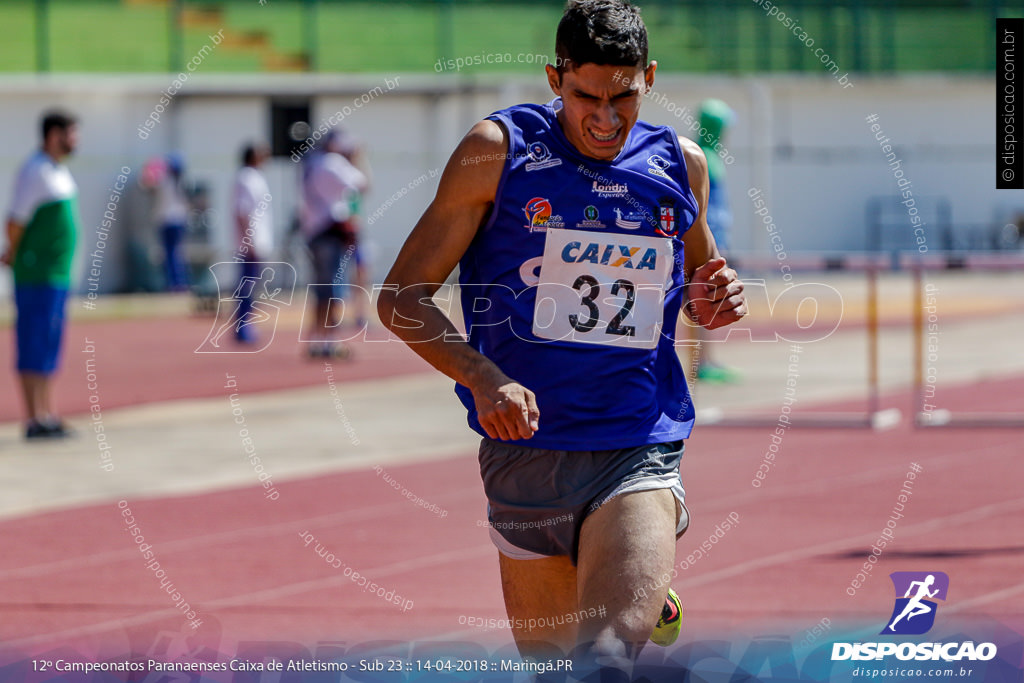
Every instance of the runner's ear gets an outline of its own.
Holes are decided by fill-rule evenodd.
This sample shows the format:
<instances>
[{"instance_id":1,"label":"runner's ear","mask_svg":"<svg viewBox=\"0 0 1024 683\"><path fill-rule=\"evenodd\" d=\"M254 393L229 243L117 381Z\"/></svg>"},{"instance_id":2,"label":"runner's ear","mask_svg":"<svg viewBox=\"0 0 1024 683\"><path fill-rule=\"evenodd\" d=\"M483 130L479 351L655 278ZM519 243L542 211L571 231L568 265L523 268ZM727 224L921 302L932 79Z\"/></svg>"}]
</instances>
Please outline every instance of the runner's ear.
<instances>
[{"instance_id":1,"label":"runner's ear","mask_svg":"<svg viewBox=\"0 0 1024 683\"><path fill-rule=\"evenodd\" d=\"M561 75L557 69L551 64L546 64L545 69L549 86L554 94L557 96L561 96Z\"/></svg>"},{"instance_id":2,"label":"runner's ear","mask_svg":"<svg viewBox=\"0 0 1024 683\"><path fill-rule=\"evenodd\" d=\"M647 87L647 91L649 91L653 88L655 77L655 72L657 68L657 61L652 60L645 69L645 83Z\"/></svg>"}]
</instances>

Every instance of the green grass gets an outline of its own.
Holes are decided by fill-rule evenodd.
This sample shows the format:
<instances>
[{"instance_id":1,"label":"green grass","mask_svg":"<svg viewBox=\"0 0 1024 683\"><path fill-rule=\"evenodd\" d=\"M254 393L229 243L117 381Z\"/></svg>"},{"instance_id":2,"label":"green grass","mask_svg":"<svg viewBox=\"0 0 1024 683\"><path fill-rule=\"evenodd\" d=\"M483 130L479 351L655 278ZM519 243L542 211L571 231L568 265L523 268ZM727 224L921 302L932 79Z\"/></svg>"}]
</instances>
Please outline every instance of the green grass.
<instances>
[{"instance_id":1,"label":"green grass","mask_svg":"<svg viewBox=\"0 0 1024 683\"><path fill-rule=\"evenodd\" d=\"M32 71L36 66L33 11L31 3L26 0L21 2L10 1L0 5L0 70L17 72Z\"/></svg>"},{"instance_id":2,"label":"green grass","mask_svg":"<svg viewBox=\"0 0 1024 683\"><path fill-rule=\"evenodd\" d=\"M342 5L322 5L317 12L317 44L319 48L316 61L319 70L376 72L385 71L430 71L436 58L437 11L434 7L393 5L382 10L380 6L369 3L353 3Z\"/></svg>"},{"instance_id":3,"label":"green grass","mask_svg":"<svg viewBox=\"0 0 1024 683\"><path fill-rule=\"evenodd\" d=\"M165 8L141 6L123 6L117 3L92 3L73 0L50 1L51 36L50 41L51 70L74 72L114 71L123 72L148 72L166 70L168 58L167 12Z\"/></svg>"},{"instance_id":4,"label":"green grass","mask_svg":"<svg viewBox=\"0 0 1024 683\"><path fill-rule=\"evenodd\" d=\"M550 7L535 7L527 9L512 7L468 7L460 8L454 12L454 37L452 55L466 57L490 54L503 55L502 59L527 60L532 56L545 56L554 64L554 32L561 14L558 3ZM464 70L469 73L477 71L530 73L541 71L543 63L533 62L504 61L491 65L473 66Z\"/></svg>"},{"instance_id":5,"label":"green grass","mask_svg":"<svg viewBox=\"0 0 1024 683\"><path fill-rule=\"evenodd\" d=\"M993 40L987 33L995 31L994 23L982 15L964 18L951 11L932 11L923 16L903 11L896 14L895 29L897 62L902 70L920 71L938 68L951 71L964 69L962 65L976 63L995 54ZM960 36L974 36L985 37L970 42L962 40Z\"/></svg>"},{"instance_id":6,"label":"green grass","mask_svg":"<svg viewBox=\"0 0 1024 683\"><path fill-rule=\"evenodd\" d=\"M312 18L299 0L270 0L263 7L255 0L189 0L189 7L221 7L227 32L264 34L275 50L284 55L302 55L315 46L314 63L318 70L332 72L432 72L441 53L462 58L488 54L539 55L553 59L554 30L561 12L562 1L535 4L457 3L449 11L431 3L321 2ZM812 53L784 26L750 3L725 8L716 4L644 4L652 54L664 72L826 71ZM116 0L50 0L50 70L65 72L170 72L169 12L164 6L126 5ZM879 8L866 9L862 26L868 71L882 71L894 66L897 71L985 71L992 68L991 19L986 10ZM831 4L796 4L793 13L811 36L845 71L855 71L854 36L858 21L851 10ZM0 0L0 72L35 71L36 59L34 3L29 0ZM201 69L206 72L258 72L264 67L258 50L225 45L210 52ZM467 66L462 73L537 73L540 62L502 62ZM182 58L187 61L209 40L207 27L187 28L182 43ZM313 46L304 44L311 30Z\"/></svg>"},{"instance_id":7,"label":"green grass","mask_svg":"<svg viewBox=\"0 0 1024 683\"><path fill-rule=\"evenodd\" d=\"M225 4L225 18L229 27L244 32L261 32L267 35L271 42L278 50L288 53L299 53L303 51L303 14L300 8L293 5L283 5L272 2L262 7L253 2Z\"/></svg>"}]
</instances>

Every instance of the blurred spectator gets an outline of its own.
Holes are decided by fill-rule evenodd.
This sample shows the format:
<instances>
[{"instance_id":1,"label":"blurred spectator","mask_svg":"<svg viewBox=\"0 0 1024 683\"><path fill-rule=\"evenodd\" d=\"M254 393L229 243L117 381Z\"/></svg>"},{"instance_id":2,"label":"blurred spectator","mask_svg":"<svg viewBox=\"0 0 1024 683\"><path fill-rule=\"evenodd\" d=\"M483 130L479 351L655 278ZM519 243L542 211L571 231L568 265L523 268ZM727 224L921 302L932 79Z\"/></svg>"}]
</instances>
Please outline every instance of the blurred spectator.
<instances>
[{"instance_id":1,"label":"blurred spectator","mask_svg":"<svg viewBox=\"0 0 1024 683\"><path fill-rule=\"evenodd\" d=\"M734 122L735 114L725 102L717 99L709 99L702 102L699 109L700 131L698 142L704 152L707 159L709 179L709 196L707 212L707 221L720 252L724 255L730 250L732 217L729 207L726 186L726 166L720 153L727 130Z\"/></svg>"},{"instance_id":2,"label":"blurred spectator","mask_svg":"<svg viewBox=\"0 0 1024 683\"><path fill-rule=\"evenodd\" d=\"M324 357L343 357L348 355L347 347L335 340L335 331L339 323L336 303L348 264L354 259L358 242L357 227L353 219L353 203L368 184L366 175L350 162L342 152L352 152L349 139L341 130L335 128L325 139L321 147L306 157L302 177L302 204L300 216L300 228L310 250L315 288L315 308L308 335L309 341L308 354L311 358Z\"/></svg>"},{"instance_id":3,"label":"blurred spectator","mask_svg":"<svg viewBox=\"0 0 1024 683\"><path fill-rule=\"evenodd\" d=\"M260 262L269 261L272 255L274 244L271 204L272 200L267 182L260 169L270 154L269 148L263 143L246 145L242 153L242 167L237 173L232 195L232 211L236 232L236 259L240 260L241 270L241 283L259 277ZM242 294L237 315L238 324L235 328L236 340L242 343L252 343L256 341L254 325L246 323L251 319L254 291L240 286L239 290Z\"/></svg>"},{"instance_id":4,"label":"blurred spectator","mask_svg":"<svg viewBox=\"0 0 1024 683\"><path fill-rule=\"evenodd\" d=\"M699 117L700 127L697 141L704 153L707 160L709 180L709 194L706 215L707 222L720 253L728 259L731 240L732 215L728 203L726 184L726 166L720 153L727 130L733 123L735 114L724 101L716 99L706 99L699 106ZM707 343L707 332L702 328L698 328L698 334L701 344L697 374L699 380L716 383L733 382L739 379L739 372L716 363L711 354L712 345Z\"/></svg>"},{"instance_id":5,"label":"blurred spectator","mask_svg":"<svg viewBox=\"0 0 1024 683\"><path fill-rule=\"evenodd\" d=\"M184 188L184 161L180 154L172 153L162 159L154 160L147 164L140 180L143 186L153 190L155 194L154 219L159 228L161 242L164 250L164 264L166 287L169 291L185 291L188 285L182 245L185 234L189 211L189 203Z\"/></svg>"},{"instance_id":6,"label":"blurred spectator","mask_svg":"<svg viewBox=\"0 0 1024 683\"><path fill-rule=\"evenodd\" d=\"M355 248L351 262L354 266L351 270L353 284L365 291L370 292L369 276L372 259L371 247L363 232L362 207L363 198L369 189L371 174L363 146L354 137L345 135L340 146L340 153L366 177L366 183L362 189L350 193L350 216L348 220L355 237ZM367 324L369 296L356 295L350 302L354 310L356 327L363 330ZM343 264L342 270L339 274L342 280L347 274L346 269L348 264Z\"/></svg>"},{"instance_id":7,"label":"blurred spectator","mask_svg":"<svg viewBox=\"0 0 1024 683\"><path fill-rule=\"evenodd\" d=\"M26 439L68 437L72 431L55 415L51 394L52 378L58 366L64 326L66 302L73 256L78 231L77 186L63 160L74 152L78 142L77 123L74 117L64 112L49 112L42 119L42 147L25 162L17 176L7 223L8 247L1 260L12 267L15 287L17 367L27 414Z\"/></svg>"}]
</instances>

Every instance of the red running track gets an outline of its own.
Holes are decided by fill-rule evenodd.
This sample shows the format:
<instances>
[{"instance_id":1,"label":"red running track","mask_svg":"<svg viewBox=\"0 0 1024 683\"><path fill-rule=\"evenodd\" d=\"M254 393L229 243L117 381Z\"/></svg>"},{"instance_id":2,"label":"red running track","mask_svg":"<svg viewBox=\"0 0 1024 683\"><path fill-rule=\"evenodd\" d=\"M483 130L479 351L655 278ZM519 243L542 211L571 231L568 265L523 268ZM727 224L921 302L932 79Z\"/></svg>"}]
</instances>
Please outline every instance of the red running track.
<instances>
[{"instance_id":1,"label":"red running track","mask_svg":"<svg viewBox=\"0 0 1024 683\"><path fill-rule=\"evenodd\" d=\"M770 442L768 430L699 428L688 444L682 470L694 523L677 548L680 563L733 512L740 523L673 582L686 604L685 640L713 631L786 620L802 631L824 618L883 620L893 605L888 573L898 570L940 570L952 577L947 613L988 616L1024 628L1024 584L1020 569L1024 551L1024 464L1017 430L914 430L906 425L886 432L806 430L788 432L760 489L751 484ZM254 487L191 496L127 502L166 576L205 622L196 633L213 644L238 641L361 642L380 637L406 642L434 637L501 643L509 640L508 631L484 632L459 623L462 616L504 618L495 554L483 525L485 507L473 453L454 454L447 460L386 468L386 474L440 510L436 513L412 504L371 469L280 483L281 498L270 502ZM0 646L26 652L68 646L95 653L152 647L159 631L192 633L127 534L116 502L1 521L4 551L0 557ZM913 462L921 466L892 544L853 597L846 591L889 518ZM961 389L947 407L971 407L993 391L1018 397L1024 394L1024 377ZM407 612L361 589L343 572L346 565L413 604ZM314 551L317 543L335 555L343 568L333 568ZM905 407L909 397L889 397ZM306 547L302 533L316 539Z\"/></svg>"},{"instance_id":2,"label":"red running track","mask_svg":"<svg viewBox=\"0 0 1024 683\"><path fill-rule=\"evenodd\" d=\"M271 344L257 353L196 353L215 324L212 317L178 316L173 317L118 320L72 321L65 332L60 371L56 376L54 392L58 410L67 416L89 411L90 392L85 389L86 361L95 353L95 367L103 410L168 400L222 396L225 372L246 377L246 391L258 392L311 386L323 383L322 363L309 363L302 355L306 345L300 343L295 321L281 321ZM403 343L381 343L386 332L377 324L368 335L377 341L353 341L354 361L338 362L337 382L373 379L432 370ZM23 410L13 367L13 331L0 328L0 384L13 390L0 392L0 423L23 419ZM750 322L751 332L732 328L714 331L710 336L720 339L730 334L741 340L746 337L762 340L777 333L791 339L807 338L792 320ZM841 330L859 329L864 322L853 317L843 319ZM891 325L906 325L904 316L883 321ZM240 349L228 340L223 348L234 351ZM267 330L262 331L263 339L270 336Z\"/></svg>"},{"instance_id":3,"label":"red running track","mask_svg":"<svg viewBox=\"0 0 1024 683\"><path fill-rule=\"evenodd\" d=\"M298 343L298 331L281 326L269 346L257 353L195 353L212 329L213 317L176 317L71 323L66 331L60 372L56 376L54 392L58 408L65 415L88 412L90 392L86 390L86 360L95 356L95 373L104 410L158 401L219 396L223 394L223 379L226 372L246 377L246 391L260 392L323 384L323 364L310 362L302 356L306 345ZM429 366L402 343L353 342L354 359L336 362L335 382L374 379L431 370ZM19 420L23 418L20 391L0 391L0 422ZM13 358L13 333L0 329L0 360ZM0 378L4 386L15 387L16 381L12 359L0 372L8 375ZM226 341L223 348L235 350L240 347Z\"/></svg>"}]
</instances>

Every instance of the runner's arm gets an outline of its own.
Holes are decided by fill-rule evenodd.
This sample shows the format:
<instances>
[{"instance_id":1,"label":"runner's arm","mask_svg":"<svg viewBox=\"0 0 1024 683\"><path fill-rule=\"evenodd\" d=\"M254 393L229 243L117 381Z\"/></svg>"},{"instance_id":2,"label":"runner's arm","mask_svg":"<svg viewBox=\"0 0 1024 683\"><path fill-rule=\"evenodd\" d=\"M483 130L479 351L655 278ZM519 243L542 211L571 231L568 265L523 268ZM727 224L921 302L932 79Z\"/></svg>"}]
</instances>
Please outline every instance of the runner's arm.
<instances>
[{"instance_id":1,"label":"runner's arm","mask_svg":"<svg viewBox=\"0 0 1024 683\"><path fill-rule=\"evenodd\" d=\"M452 272L476 235L478 229L492 209L509 144L504 129L493 121L481 121L472 128L453 153L441 177L437 194L407 239L387 277L378 302L378 313L383 323L433 366L472 391L480 423L492 439L529 439L537 429L539 415L533 393L504 374L498 366L467 344L453 323L432 301L432 296Z\"/></svg>"},{"instance_id":2,"label":"runner's arm","mask_svg":"<svg viewBox=\"0 0 1024 683\"><path fill-rule=\"evenodd\" d=\"M683 237L684 245L684 267L689 285L689 299L698 324L708 329L712 329L733 323L748 313L742 284L734 270L727 267L725 258L721 256L707 222L706 215L710 183L707 164L703 151L697 143L680 136L680 143L686 164L689 184L698 205L698 214L693 224Z\"/></svg>"}]
</instances>

